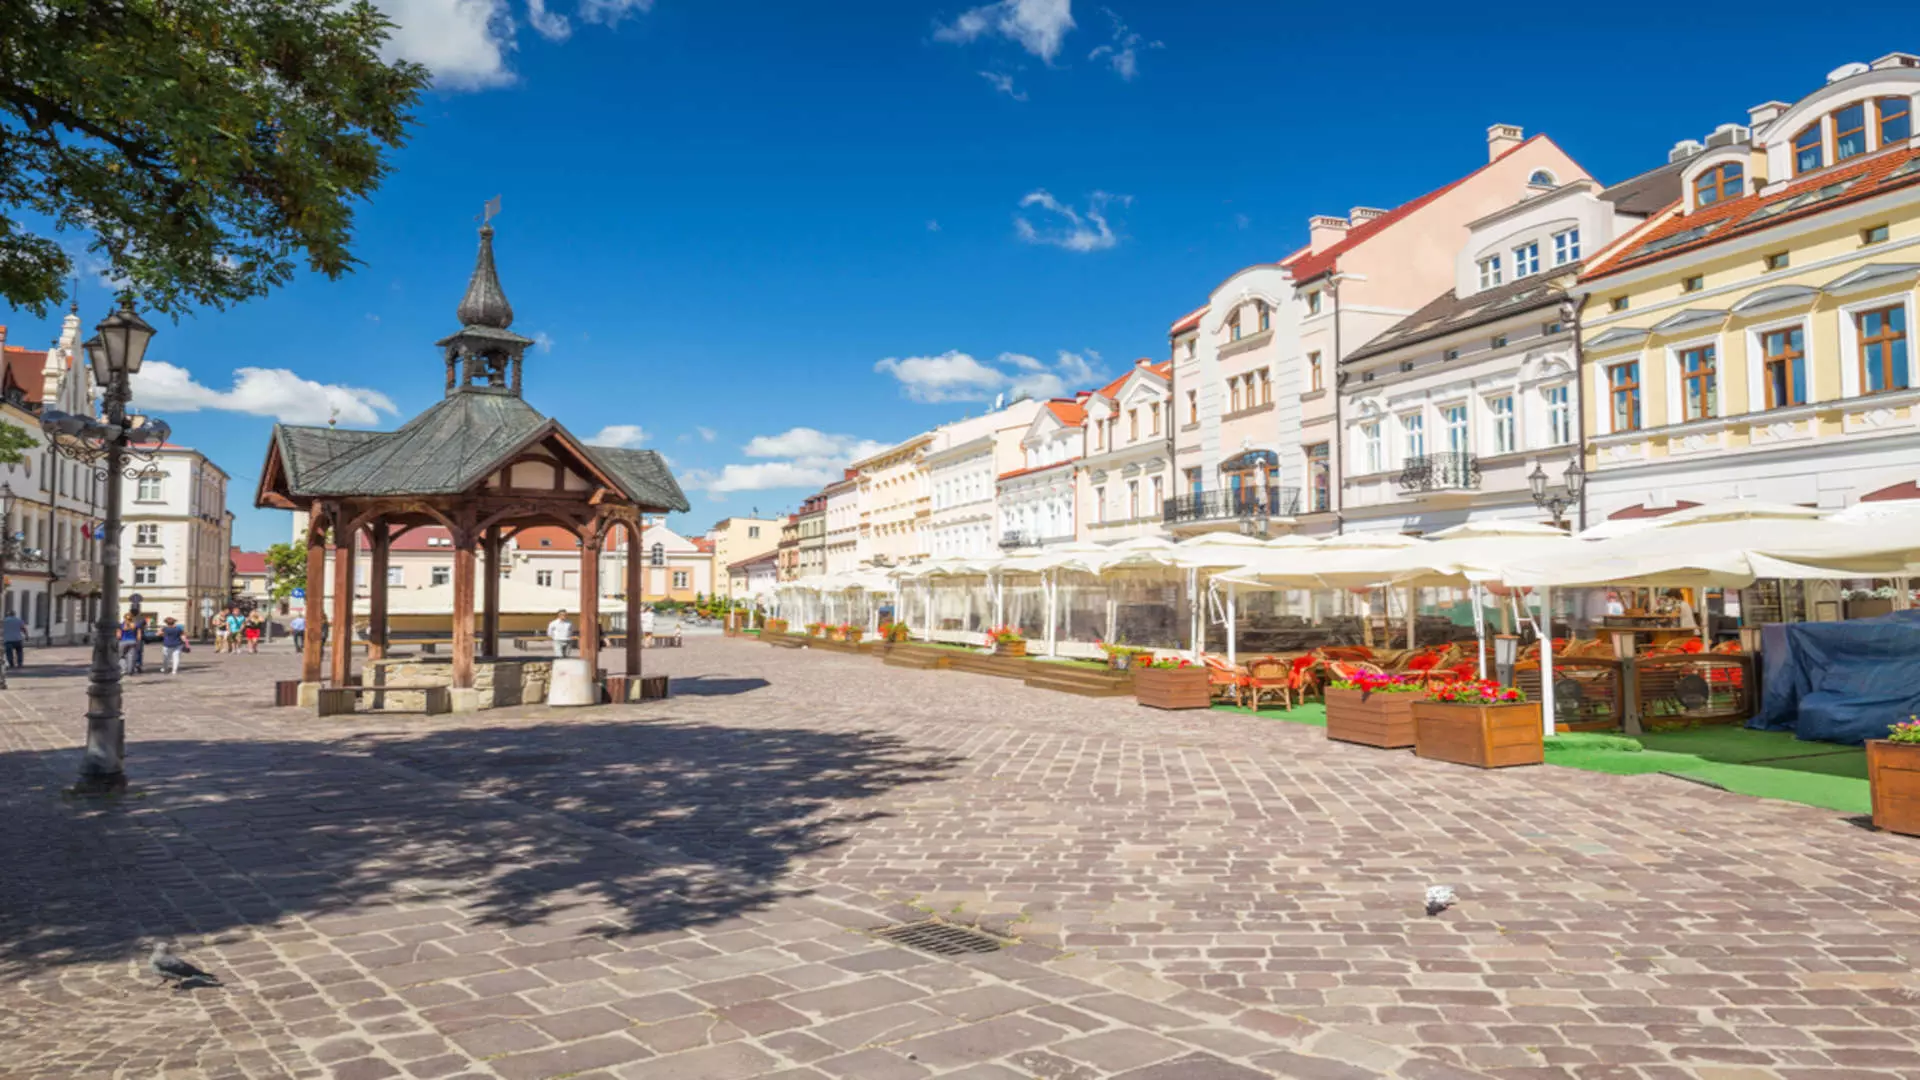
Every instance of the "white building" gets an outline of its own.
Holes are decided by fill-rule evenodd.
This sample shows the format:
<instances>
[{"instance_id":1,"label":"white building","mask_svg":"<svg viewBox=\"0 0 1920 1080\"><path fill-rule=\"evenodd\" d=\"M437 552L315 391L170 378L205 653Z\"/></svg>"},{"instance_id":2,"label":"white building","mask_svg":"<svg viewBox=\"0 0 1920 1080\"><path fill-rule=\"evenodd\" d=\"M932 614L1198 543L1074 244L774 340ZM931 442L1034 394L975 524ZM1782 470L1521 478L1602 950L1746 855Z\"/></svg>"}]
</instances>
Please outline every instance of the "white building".
<instances>
[{"instance_id":1,"label":"white building","mask_svg":"<svg viewBox=\"0 0 1920 1080\"><path fill-rule=\"evenodd\" d=\"M1048 400L1032 419L1021 441L1021 466L998 475L996 487L1000 524L1000 546L1008 549L1064 542L1082 538L1077 512L1076 474L1084 440L1085 403L1090 394L1084 391L1074 399Z\"/></svg>"},{"instance_id":2,"label":"white building","mask_svg":"<svg viewBox=\"0 0 1920 1080\"><path fill-rule=\"evenodd\" d=\"M1469 223L1466 241L1457 252L1453 287L1343 360L1342 414L1347 464L1340 503L1347 530L1428 533L1471 519L1501 518L1550 523L1551 515L1534 503L1528 477L1538 466L1556 486L1579 453L1580 388L1576 378L1576 345L1570 293L1584 258L1679 197L1679 167L1672 164L1608 190L1585 178L1547 189Z\"/></svg>"},{"instance_id":3,"label":"white building","mask_svg":"<svg viewBox=\"0 0 1920 1080\"><path fill-rule=\"evenodd\" d=\"M1000 537L996 509L996 479L999 474L1019 467L1024 459L1020 441L1042 406L1038 401L1024 399L976 417L971 417L938 427L925 460L931 491L927 532L929 553L936 558L984 556L997 553Z\"/></svg>"},{"instance_id":4,"label":"white building","mask_svg":"<svg viewBox=\"0 0 1920 1080\"><path fill-rule=\"evenodd\" d=\"M1164 506L1171 489L1173 469L1171 361L1156 364L1143 358L1127 373L1084 399L1083 448L1078 473L1084 531L1090 540L1105 543L1165 532Z\"/></svg>"},{"instance_id":5,"label":"white building","mask_svg":"<svg viewBox=\"0 0 1920 1080\"><path fill-rule=\"evenodd\" d=\"M18 537L16 560L7 567L5 610L19 612L27 623L30 643L58 644L89 640L91 623L97 618L99 588L97 524L104 515L104 484L91 470L50 452L40 431L40 410L48 405L72 413L91 414L92 375L79 348L81 322L76 314L66 316L60 339L44 352L6 344L6 329L0 325L0 419L29 433L35 445L23 451L24 462L0 467L0 478L16 501L4 535Z\"/></svg>"},{"instance_id":6,"label":"white building","mask_svg":"<svg viewBox=\"0 0 1920 1080\"><path fill-rule=\"evenodd\" d=\"M858 561L878 566L895 566L919 561L927 556L925 528L930 511L930 482L924 459L933 435L922 433L850 465L860 482L861 544Z\"/></svg>"},{"instance_id":7,"label":"white building","mask_svg":"<svg viewBox=\"0 0 1920 1080\"><path fill-rule=\"evenodd\" d=\"M127 600L140 595L142 610L157 619L173 616L195 637L207 630L210 613L224 605L232 587L230 549L232 515L226 508L228 475L195 449L167 444L157 452L153 464L123 486L121 565L122 590Z\"/></svg>"},{"instance_id":8,"label":"white building","mask_svg":"<svg viewBox=\"0 0 1920 1080\"><path fill-rule=\"evenodd\" d=\"M824 489L825 502L824 573L840 574L855 571L860 564L860 487L857 474L848 469L848 475Z\"/></svg>"}]
</instances>

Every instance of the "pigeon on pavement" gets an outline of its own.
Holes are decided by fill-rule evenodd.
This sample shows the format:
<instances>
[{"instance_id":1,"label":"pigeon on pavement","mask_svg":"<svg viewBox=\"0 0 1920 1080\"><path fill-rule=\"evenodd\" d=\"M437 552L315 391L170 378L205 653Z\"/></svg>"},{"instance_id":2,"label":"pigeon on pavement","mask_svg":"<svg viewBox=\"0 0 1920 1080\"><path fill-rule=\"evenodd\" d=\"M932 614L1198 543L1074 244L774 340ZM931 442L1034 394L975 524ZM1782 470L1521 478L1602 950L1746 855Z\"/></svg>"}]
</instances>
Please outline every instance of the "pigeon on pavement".
<instances>
[{"instance_id":1,"label":"pigeon on pavement","mask_svg":"<svg viewBox=\"0 0 1920 1080\"><path fill-rule=\"evenodd\" d=\"M171 945L165 942L156 942L149 958L149 968L164 981L174 981L177 987L183 987L191 983L217 986L221 985L218 978L185 960L171 955Z\"/></svg>"},{"instance_id":2,"label":"pigeon on pavement","mask_svg":"<svg viewBox=\"0 0 1920 1080\"><path fill-rule=\"evenodd\" d=\"M1453 905L1456 901L1455 891L1449 886L1436 885L1428 887L1425 896L1426 914L1434 917Z\"/></svg>"}]
</instances>

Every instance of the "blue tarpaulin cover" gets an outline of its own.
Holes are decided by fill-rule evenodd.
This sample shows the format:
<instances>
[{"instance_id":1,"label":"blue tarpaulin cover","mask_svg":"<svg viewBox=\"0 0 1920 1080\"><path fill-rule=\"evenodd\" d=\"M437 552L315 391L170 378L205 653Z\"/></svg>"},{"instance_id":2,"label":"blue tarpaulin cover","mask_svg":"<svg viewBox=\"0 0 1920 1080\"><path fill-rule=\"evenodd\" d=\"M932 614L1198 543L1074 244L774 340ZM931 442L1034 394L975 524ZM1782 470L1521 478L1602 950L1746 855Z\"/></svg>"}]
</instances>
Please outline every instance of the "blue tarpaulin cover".
<instances>
[{"instance_id":1,"label":"blue tarpaulin cover","mask_svg":"<svg viewBox=\"0 0 1920 1080\"><path fill-rule=\"evenodd\" d=\"M1920 713L1920 611L1902 611L1879 617L1835 622L1770 625L1763 628L1763 691L1758 713L1747 723L1750 728L1793 731L1800 740L1854 744L1887 736L1890 726Z\"/></svg>"}]
</instances>

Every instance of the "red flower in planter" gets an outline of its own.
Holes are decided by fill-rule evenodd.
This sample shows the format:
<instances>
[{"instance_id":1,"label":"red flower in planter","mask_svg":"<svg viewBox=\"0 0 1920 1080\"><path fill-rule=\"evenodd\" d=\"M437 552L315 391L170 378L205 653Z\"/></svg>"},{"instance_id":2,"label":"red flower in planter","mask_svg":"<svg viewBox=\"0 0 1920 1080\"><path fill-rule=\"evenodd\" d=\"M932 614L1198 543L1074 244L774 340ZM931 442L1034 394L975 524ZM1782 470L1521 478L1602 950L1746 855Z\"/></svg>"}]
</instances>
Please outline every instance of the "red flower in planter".
<instances>
[{"instance_id":1,"label":"red flower in planter","mask_svg":"<svg viewBox=\"0 0 1920 1080\"><path fill-rule=\"evenodd\" d=\"M1517 688L1503 687L1494 680L1463 680L1433 684L1427 688L1427 700L1431 702L1476 705L1516 704L1527 702L1526 694Z\"/></svg>"}]
</instances>

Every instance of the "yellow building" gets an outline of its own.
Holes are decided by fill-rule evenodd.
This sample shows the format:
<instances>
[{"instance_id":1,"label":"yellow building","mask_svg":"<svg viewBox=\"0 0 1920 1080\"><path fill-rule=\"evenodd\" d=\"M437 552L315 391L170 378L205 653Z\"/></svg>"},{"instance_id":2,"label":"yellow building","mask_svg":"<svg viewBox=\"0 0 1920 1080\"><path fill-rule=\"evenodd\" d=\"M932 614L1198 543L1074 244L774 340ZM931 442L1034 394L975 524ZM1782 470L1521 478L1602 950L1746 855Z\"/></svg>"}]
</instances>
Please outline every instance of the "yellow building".
<instances>
[{"instance_id":1,"label":"yellow building","mask_svg":"<svg viewBox=\"0 0 1920 1080\"><path fill-rule=\"evenodd\" d=\"M1684 160L1681 200L1597 255L1580 279L1587 520L1642 516L1696 503L1739 497L1828 508L1920 494L1920 371L1915 370L1916 279L1920 277L1920 148L1913 121L1920 98L1920 58L1897 54L1836 70L1825 85L1795 103L1769 102L1751 109L1748 125L1722 125L1704 141L1677 145L1673 160Z\"/></svg>"},{"instance_id":2,"label":"yellow building","mask_svg":"<svg viewBox=\"0 0 1920 1080\"><path fill-rule=\"evenodd\" d=\"M755 517L730 517L717 522L707 534L707 539L712 543L716 588L728 595L738 595L731 587L731 579L721 577L731 565L777 549L783 519Z\"/></svg>"}]
</instances>

